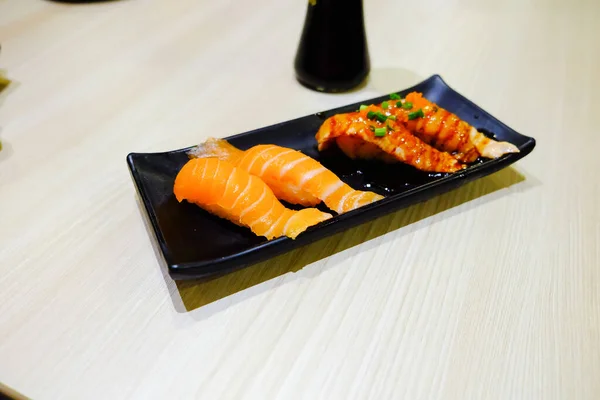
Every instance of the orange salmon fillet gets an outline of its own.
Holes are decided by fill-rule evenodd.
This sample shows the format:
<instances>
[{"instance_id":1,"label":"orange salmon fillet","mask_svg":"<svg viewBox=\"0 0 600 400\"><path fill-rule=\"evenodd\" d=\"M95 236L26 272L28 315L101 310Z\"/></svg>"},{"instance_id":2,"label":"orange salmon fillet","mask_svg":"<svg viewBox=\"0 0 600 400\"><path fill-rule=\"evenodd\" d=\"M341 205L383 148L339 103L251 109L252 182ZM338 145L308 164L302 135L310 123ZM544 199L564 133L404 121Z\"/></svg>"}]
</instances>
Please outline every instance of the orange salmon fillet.
<instances>
[{"instance_id":1,"label":"orange salmon fillet","mask_svg":"<svg viewBox=\"0 0 600 400\"><path fill-rule=\"evenodd\" d=\"M386 162L403 162L420 170L430 172L456 172L464 167L453 157L447 153L439 151L424 142L408 131L404 125L390 119L383 122L367 118L367 113L372 110L376 110L376 106L372 106L362 111L335 115L327 119L321 126L316 135L319 150L323 150L335 144L349 157L353 159L379 159ZM380 137L376 136L374 130L376 128L385 130L385 134Z\"/></svg>"},{"instance_id":2,"label":"orange salmon fillet","mask_svg":"<svg viewBox=\"0 0 600 400\"><path fill-rule=\"evenodd\" d=\"M247 171L251 174L261 178L273 191L277 198L281 199L293 204L298 204L306 206L313 206L323 201L328 208L340 214L380 200L384 197L373 192L355 190L343 182L332 172L312 158L296 150L269 144L255 146L245 151L236 148L225 140L219 139L210 139L204 143L197 146L188 154L192 157L217 157L230 162L236 166Z\"/></svg>"},{"instance_id":3,"label":"orange salmon fillet","mask_svg":"<svg viewBox=\"0 0 600 400\"><path fill-rule=\"evenodd\" d=\"M277 237L286 236L294 239L309 227L332 217L332 215L313 208L308 208L298 211L288 209L280 203L271 190L262 180L246 171L218 158L190 159L181 169L176 177L173 190L176 197L179 202L186 200L220 217L228 220L238 225L250 228L252 232L258 236L263 236L270 240Z\"/></svg>"}]
</instances>

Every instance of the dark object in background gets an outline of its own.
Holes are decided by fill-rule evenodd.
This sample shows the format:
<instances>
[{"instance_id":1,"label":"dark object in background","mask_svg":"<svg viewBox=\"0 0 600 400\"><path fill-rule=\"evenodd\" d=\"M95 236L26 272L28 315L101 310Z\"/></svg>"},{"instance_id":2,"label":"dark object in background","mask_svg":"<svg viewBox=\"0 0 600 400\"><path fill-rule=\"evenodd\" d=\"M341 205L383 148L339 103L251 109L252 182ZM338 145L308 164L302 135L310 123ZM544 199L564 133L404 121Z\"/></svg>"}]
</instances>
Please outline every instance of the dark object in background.
<instances>
[{"instance_id":1,"label":"dark object in background","mask_svg":"<svg viewBox=\"0 0 600 400\"><path fill-rule=\"evenodd\" d=\"M46 0L49 1L59 3L77 4L98 3L107 2L111 2L120 1L118 0Z\"/></svg>"},{"instance_id":2,"label":"dark object in background","mask_svg":"<svg viewBox=\"0 0 600 400\"><path fill-rule=\"evenodd\" d=\"M350 90L364 81L370 70L370 62L364 24L362 0L317 0L309 2L304 26L295 60L295 70L297 80L304 85L315 90L327 92L338 92Z\"/></svg>"}]
</instances>

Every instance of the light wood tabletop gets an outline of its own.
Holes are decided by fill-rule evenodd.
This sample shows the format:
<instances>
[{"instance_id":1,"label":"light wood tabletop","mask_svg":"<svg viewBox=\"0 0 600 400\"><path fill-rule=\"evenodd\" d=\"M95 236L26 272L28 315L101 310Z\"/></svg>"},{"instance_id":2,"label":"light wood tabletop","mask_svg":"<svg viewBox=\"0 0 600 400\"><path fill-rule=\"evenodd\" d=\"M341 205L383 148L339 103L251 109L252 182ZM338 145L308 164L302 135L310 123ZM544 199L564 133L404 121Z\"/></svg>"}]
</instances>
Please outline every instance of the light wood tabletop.
<instances>
[{"instance_id":1,"label":"light wood tabletop","mask_svg":"<svg viewBox=\"0 0 600 400\"><path fill-rule=\"evenodd\" d=\"M38 399L298 399L600 399L600 170L598 117L600 106L600 2L593 0L488 0L364 1L372 70L367 84L347 94L323 94L301 87L294 78L293 62L308 2L301 0L208 1L126 0L75 6L38 0L0 0L0 74L11 82L0 95L0 382L27 397ZM451 86L513 128L537 139L537 149L514 165L448 193L267 261L209 282L174 282L167 274L125 163L127 153L165 151L187 147L212 136L224 137L409 87L439 73ZM233 113L224 104L234 98L241 104Z\"/></svg>"}]
</instances>

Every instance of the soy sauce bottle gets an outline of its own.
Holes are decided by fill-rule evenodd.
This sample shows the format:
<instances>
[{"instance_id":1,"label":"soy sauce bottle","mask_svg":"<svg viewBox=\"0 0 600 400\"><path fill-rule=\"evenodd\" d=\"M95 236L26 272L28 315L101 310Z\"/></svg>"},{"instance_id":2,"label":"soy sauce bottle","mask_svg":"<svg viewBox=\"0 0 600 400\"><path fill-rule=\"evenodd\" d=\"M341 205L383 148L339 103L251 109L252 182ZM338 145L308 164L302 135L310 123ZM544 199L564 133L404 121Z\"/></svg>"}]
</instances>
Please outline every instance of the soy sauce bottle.
<instances>
[{"instance_id":1,"label":"soy sauce bottle","mask_svg":"<svg viewBox=\"0 0 600 400\"><path fill-rule=\"evenodd\" d=\"M59 3L65 3L78 4L97 3L101 3L105 2L107 3L115 1L116 0L49 0L51 1Z\"/></svg>"},{"instance_id":2,"label":"soy sauce bottle","mask_svg":"<svg viewBox=\"0 0 600 400\"><path fill-rule=\"evenodd\" d=\"M362 0L310 0L307 11L304 25L294 64L295 68L296 78L301 84L315 90L327 92L341 92L354 88L364 81L370 70L370 63L366 36L365 32Z\"/></svg>"}]
</instances>

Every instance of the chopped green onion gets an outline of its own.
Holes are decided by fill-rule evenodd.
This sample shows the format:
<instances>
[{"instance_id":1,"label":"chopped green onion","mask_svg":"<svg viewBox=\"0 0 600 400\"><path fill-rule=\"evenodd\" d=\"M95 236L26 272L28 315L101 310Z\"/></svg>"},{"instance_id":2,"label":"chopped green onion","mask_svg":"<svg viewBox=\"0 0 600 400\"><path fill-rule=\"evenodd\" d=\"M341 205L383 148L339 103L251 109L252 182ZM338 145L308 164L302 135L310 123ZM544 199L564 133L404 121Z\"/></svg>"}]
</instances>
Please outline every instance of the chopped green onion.
<instances>
[{"instance_id":1,"label":"chopped green onion","mask_svg":"<svg viewBox=\"0 0 600 400\"><path fill-rule=\"evenodd\" d=\"M371 125L369 125L369 129L374 132L375 131L375 127Z\"/></svg>"},{"instance_id":2,"label":"chopped green onion","mask_svg":"<svg viewBox=\"0 0 600 400\"><path fill-rule=\"evenodd\" d=\"M366 105L361 105L359 109L361 111L362 111L368 108L368 106Z\"/></svg>"},{"instance_id":3,"label":"chopped green onion","mask_svg":"<svg viewBox=\"0 0 600 400\"><path fill-rule=\"evenodd\" d=\"M409 120L413 120L419 117L424 117L424 113L423 113L422 109L417 110L419 111L412 112L408 114L408 118Z\"/></svg>"},{"instance_id":4,"label":"chopped green onion","mask_svg":"<svg viewBox=\"0 0 600 400\"><path fill-rule=\"evenodd\" d=\"M392 115L388 116L388 119L393 120L391 121L396 121L397 117L395 115Z\"/></svg>"},{"instance_id":5,"label":"chopped green onion","mask_svg":"<svg viewBox=\"0 0 600 400\"><path fill-rule=\"evenodd\" d=\"M396 107L401 108L403 105L402 101L398 101L396 104Z\"/></svg>"},{"instance_id":6,"label":"chopped green onion","mask_svg":"<svg viewBox=\"0 0 600 400\"><path fill-rule=\"evenodd\" d=\"M387 132L387 129L384 127L380 128L376 128L374 131L375 136L380 137L385 136Z\"/></svg>"},{"instance_id":7,"label":"chopped green onion","mask_svg":"<svg viewBox=\"0 0 600 400\"><path fill-rule=\"evenodd\" d=\"M370 120L376 119L381 122L385 122L386 121L388 117L384 114L380 112L376 112L370 111L367 114L367 118L372 119Z\"/></svg>"},{"instance_id":8,"label":"chopped green onion","mask_svg":"<svg viewBox=\"0 0 600 400\"><path fill-rule=\"evenodd\" d=\"M377 119L381 122L385 122L387 118L387 116L379 112L376 112L375 115Z\"/></svg>"},{"instance_id":9,"label":"chopped green onion","mask_svg":"<svg viewBox=\"0 0 600 400\"><path fill-rule=\"evenodd\" d=\"M383 101L381 105L383 109L387 109L389 107L389 103L387 101Z\"/></svg>"},{"instance_id":10,"label":"chopped green onion","mask_svg":"<svg viewBox=\"0 0 600 400\"><path fill-rule=\"evenodd\" d=\"M387 127L390 131L395 131L392 126L388 124Z\"/></svg>"},{"instance_id":11,"label":"chopped green onion","mask_svg":"<svg viewBox=\"0 0 600 400\"><path fill-rule=\"evenodd\" d=\"M413 108L413 103L409 102L405 102L402 107L405 109L409 110Z\"/></svg>"},{"instance_id":12,"label":"chopped green onion","mask_svg":"<svg viewBox=\"0 0 600 400\"><path fill-rule=\"evenodd\" d=\"M394 93L393 92L390 96L390 99L395 100L400 100L401 98L398 94Z\"/></svg>"}]
</instances>

